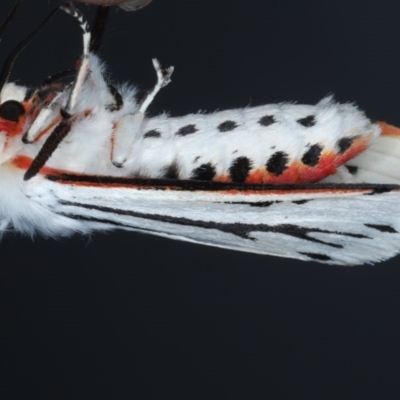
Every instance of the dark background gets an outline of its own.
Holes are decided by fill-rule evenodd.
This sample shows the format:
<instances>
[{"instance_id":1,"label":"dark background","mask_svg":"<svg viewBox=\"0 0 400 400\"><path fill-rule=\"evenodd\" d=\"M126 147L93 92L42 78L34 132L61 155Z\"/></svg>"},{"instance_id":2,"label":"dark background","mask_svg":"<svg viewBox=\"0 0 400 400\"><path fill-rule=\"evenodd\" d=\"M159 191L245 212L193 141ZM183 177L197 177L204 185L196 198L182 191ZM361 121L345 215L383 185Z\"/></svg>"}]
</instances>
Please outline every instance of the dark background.
<instances>
[{"instance_id":1,"label":"dark background","mask_svg":"<svg viewBox=\"0 0 400 400\"><path fill-rule=\"evenodd\" d=\"M10 234L0 242L0 399L48 399L325 399L398 398L400 363L400 257L372 266L346 268L235 252L130 233L118 232L59 240L32 239ZM157 56L163 64L176 66L172 84L160 93L150 110L155 114L168 109L173 115L282 101L314 103L332 92L339 101L355 101L373 119L382 119L400 126L400 3L393 1L329 1L155 0L147 8L132 14L113 8L101 54L117 81L137 83L144 90L152 85L155 78L150 59ZM72 18L60 13L18 59L11 78L27 85L38 85L46 76L73 65L81 50L80 32ZM59 1L25 0L17 17L0 43L1 60ZM0 17L4 17L14 2L1 0ZM95 12L93 7L81 6L91 17Z\"/></svg>"}]
</instances>

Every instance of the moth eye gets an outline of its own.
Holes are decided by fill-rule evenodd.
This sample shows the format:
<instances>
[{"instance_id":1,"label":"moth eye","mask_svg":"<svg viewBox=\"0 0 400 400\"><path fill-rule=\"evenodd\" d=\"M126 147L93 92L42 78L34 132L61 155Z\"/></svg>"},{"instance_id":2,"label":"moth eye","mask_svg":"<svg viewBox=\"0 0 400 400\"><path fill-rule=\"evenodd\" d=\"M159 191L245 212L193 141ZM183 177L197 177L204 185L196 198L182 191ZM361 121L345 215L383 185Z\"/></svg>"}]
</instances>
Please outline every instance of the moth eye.
<instances>
[{"instance_id":1,"label":"moth eye","mask_svg":"<svg viewBox=\"0 0 400 400\"><path fill-rule=\"evenodd\" d=\"M9 100L0 105L0 117L4 119L9 121L18 122L20 118L25 112L24 108L20 102L13 100Z\"/></svg>"}]
</instances>

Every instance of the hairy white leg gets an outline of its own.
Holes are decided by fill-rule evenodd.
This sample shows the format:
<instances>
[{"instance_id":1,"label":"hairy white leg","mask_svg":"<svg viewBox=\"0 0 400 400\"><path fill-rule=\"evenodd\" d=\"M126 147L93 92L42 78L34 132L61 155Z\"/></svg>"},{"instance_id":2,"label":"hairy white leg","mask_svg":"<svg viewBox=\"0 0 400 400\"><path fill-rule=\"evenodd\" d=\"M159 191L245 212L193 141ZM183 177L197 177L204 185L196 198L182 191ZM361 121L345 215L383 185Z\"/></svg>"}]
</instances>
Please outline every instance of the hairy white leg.
<instances>
[{"instance_id":1,"label":"hairy white leg","mask_svg":"<svg viewBox=\"0 0 400 400\"><path fill-rule=\"evenodd\" d=\"M77 19L83 32L83 51L79 68L77 76L72 88L67 104L64 110L66 113L70 113L73 109L75 105L83 83L85 79L87 72L89 68L89 61L90 45L91 35L88 23L84 18L80 11L76 9L70 3L59 8L72 16Z\"/></svg>"},{"instance_id":2,"label":"hairy white leg","mask_svg":"<svg viewBox=\"0 0 400 400\"><path fill-rule=\"evenodd\" d=\"M157 59L152 60L157 76L157 82L153 89L148 93L142 102L138 111L133 116L129 116L129 125L139 127L138 132L139 131L147 109L159 91L170 83L172 74L175 67L163 68ZM122 118L114 132L113 138L112 163L119 168L123 167L126 160L131 153L136 137L132 134L132 130L125 126L127 119Z\"/></svg>"},{"instance_id":3,"label":"hairy white leg","mask_svg":"<svg viewBox=\"0 0 400 400\"><path fill-rule=\"evenodd\" d=\"M54 120L54 112L53 108L55 104L57 104L60 98L64 94L60 91L54 98L50 104L42 109L37 116L27 132L24 137L24 143L31 143L35 141L43 130L45 126L45 128L49 126Z\"/></svg>"},{"instance_id":4,"label":"hairy white leg","mask_svg":"<svg viewBox=\"0 0 400 400\"><path fill-rule=\"evenodd\" d=\"M173 65L165 69L161 66L158 60L154 58L152 61L157 75L157 82L153 89L149 92L143 101L139 109L140 113L144 114L151 103L160 89L166 86L170 83L172 74L174 70Z\"/></svg>"}]
</instances>

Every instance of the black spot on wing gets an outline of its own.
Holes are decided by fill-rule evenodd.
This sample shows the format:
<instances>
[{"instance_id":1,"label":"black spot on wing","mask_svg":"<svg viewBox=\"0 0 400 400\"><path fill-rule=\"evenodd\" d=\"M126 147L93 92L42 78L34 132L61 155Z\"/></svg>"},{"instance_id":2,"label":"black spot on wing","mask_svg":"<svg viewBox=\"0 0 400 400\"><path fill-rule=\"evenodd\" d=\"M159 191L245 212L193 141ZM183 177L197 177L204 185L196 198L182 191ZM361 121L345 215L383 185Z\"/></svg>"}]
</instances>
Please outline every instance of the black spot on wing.
<instances>
[{"instance_id":1,"label":"black spot on wing","mask_svg":"<svg viewBox=\"0 0 400 400\"><path fill-rule=\"evenodd\" d=\"M399 233L394 228L388 225L378 224L363 224L366 226L373 229L377 230L381 232L392 233Z\"/></svg>"},{"instance_id":2,"label":"black spot on wing","mask_svg":"<svg viewBox=\"0 0 400 400\"><path fill-rule=\"evenodd\" d=\"M270 207L271 205L281 203L281 201L261 201L259 202L222 202L225 204L233 204L238 205L236 204L243 205L247 205L251 207Z\"/></svg>"},{"instance_id":3,"label":"black spot on wing","mask_svg":"<svg viewBox=\"0 0 400 400\"><path fill-rule=\"evenodd\" d=\"M316 120L314 115L310 115L303 118L297 120L297 122L301 125L305 127L311 127L315 125L316 124Z\"/></svg>"},{"instance_id":4,"label":"black spot on wing","mask_svg":"<svg viewBox=\"0 0 400 400\"><path fill-rule=\"evenodd\" d=\"M262 117L261 117L258 122L261 126L265 126L266 127L271 125L275 123L276 121L273 115L266 115Z\"/></svg>"},{"instance_id":5,"label":"black spot on wing","mask_svg":"<svg viewBox=\"0 0 400 400\"><path fill-rule=\"evenodd\" d=\"M339 140L338 139L337 146L339 154L342 154L346 152L351 146L358 137L359 136L356 136L352 137L344 137Z\"/></svg>"},{"instance_id":6,"label":"black spot on wing","mask_svg":"<svg viewBox=\"0 0 400 400\"><path fill-rule=\"evenodd\" d=\"M151 130L145 133L143 137L146 138L157 138L161 137L161 133L157 130L153 129L155 130Z\"/></svg>"},{"instance_id":7,"label":"black spot on wing","mask_svg":"<svg viewBox=\"0 0 400 400\"><path fill-rule=\"evenodd\" d=\"M271 225L263 224L249 224L240 222L230 223L217 222L210 220L196 220L183 217L176 217L163 214L152 214L95 205L93 204L87 204L65 201L60 201L61 205L75 206L79 208L102 211L109 216L113 214L123 215L150 220L157 221L184 226L193 226L205 229L219 230L220 232L229 233L236 236L253 241L258 240L250 235L256 232L269 232L286 235L313 243L318 243L339 249L344 247L340 244L334 243L316 238L313 233L330 233L347 237L369 238L363 235L344 232L331 231L317 228L308 228L290 224ZM301 253L311 257L310 254L315 256L328 257L317 253ZM318 258L321 261L329 261L326 259Z\"/></svg>"},{"instance_id":8,"label":"black spot on wing","mask_svg":"<svg viewBox=\"0 0 400 400\"><path fill-rule=\"evenodd\" d=\"M328 256L324 254L314 253L300 252L298 253L306 256L314 260L319 261L328 261L332 260L331 257Z\"/></svg>"},{"instance_id":9,"label":"black spot on wing","mask_svg":"<svg viewBox=\"0 0 400 400\"><path fill-rule=\"evenodd\" d=\"M306 203L310 201L311 200L304 199L302 200L300 200L292 201L292 203L299 205L305 204Z\"/></svg>"},{"instance_id":10,"label":"black spot on wing","mask_svg":"<svg viewBox=\"0 0 400 400\"><path fill-rule=\"evenodd\" d=\"M233 182L245 182L246 178L248 177L252 164L250 160L246 157L237 157L233 162L229 169L229 174Z\"/></svg>"},{"instance_id":11,"label":"black spot on wing","mask_svg":"<svg viewBox=\"0 0 400 400\"><path fill-rule=\"evenodd\" d=\"M238 125L237 126L236 122L229 120L226 121L222 123L217 127L220 132L226 132L234 130Z\"/></svg>"},{"instance_id":12,"label":"black spot on wing","mask_svg":"<svg viewBox=\"0 0 400 400\"><path fill-rule=\"evenodd\" d=\"M277 176L281 175L287 168L288 160L289 162L289 157L287 153L280 151L279 151L275 153L271 155L271 156L266 164L266 168L268 172L273 174Z\"/></svg>"},{"instance_id":13,"label":"black spot on wing","mask_svg":"<svg viewBox=\"0 0 400 400\"><path fill-rule=\"evenodd\" d=\"M179 167L176 162L174 162L169 166L164 169L163 179L179 179Z\"/></svg>"},{"instance_id":14,"label":"black spot on wing","mask_svg":"<svg viewBox=\"0 0 400 400\"><path fill-rule=\"evenodd\" d=\"M274 204L279 203L281 202L279 201L265 201L263 202L259 202L247 203L252 207L268 207Z\"/></svg>"},{"instance_id":15,"label":"black spot on wing","mask_svg":"<svg viewBox=\"0 0 400 400\"><path fill-rule=\"evenodd\" d=\"M303 164L313 167L317 165L318 163L323 149L321 145L317 144L314 144L305 152L301 160Z\"/></svg>"},{"instance_id":16,"label":"black spot on wing","mask_svg":"<svg viewBox=\"0 0 400 400\"><path fill-rule=\"evenodd\" d=\"M358 171L358 167L356 166L345 165L346 168L351 175L356 175Z\"/></svg>"},{"instance_id":17,"label":"black spot on wing","mask_svg":"<svg viewBox=\"0 0 400 400\"><path fill-rule=\"evenodd\" d=\"M214 177L216 173L215 168L211 163L207 163L201 165L197 168L193 170L190 179L195 180L211 181Z\"/></svg>"},{"instance_id":18,"label":"black spot on wing","mask_svg":"<svg viewBox=\"0 0 400 400\"><path fill-rule=\"evenodd\" d=\"M179 129L176 133L177 136L184 136L195 133L198 130L194 124L190 124L185 126L184 126Z\"/></svg>"},{"instance_id":19,"label":"black spot on wing","mask_svg":"<svg viewBox=\"0 0 400 400\"><path fill-rule=\"evenodd\" d=\"M391 185L373 184L373 189L370 193L366 193L363 195L377 195L390 192L394 190L396 190L396 188Z\"/></svg>"}]
</instances>

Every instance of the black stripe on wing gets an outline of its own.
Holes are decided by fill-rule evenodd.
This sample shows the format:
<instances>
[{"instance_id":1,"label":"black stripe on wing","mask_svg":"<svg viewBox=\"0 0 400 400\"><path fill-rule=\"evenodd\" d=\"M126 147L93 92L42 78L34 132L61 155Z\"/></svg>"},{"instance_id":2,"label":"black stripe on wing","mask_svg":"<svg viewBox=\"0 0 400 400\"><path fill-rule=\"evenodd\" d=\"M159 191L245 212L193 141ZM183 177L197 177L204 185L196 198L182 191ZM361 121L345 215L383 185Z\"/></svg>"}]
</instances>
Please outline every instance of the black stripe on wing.
<instances>
[{"instance_id":1,"label":"black stripe on wing","mask_svg":"<svg viewBox=\"0 0 400 400\"><path fill-rule=\"evenodd\" d=\"M109 187L115 186L130 187L139 187L143 189L168 190L203 191L222 191L233 190L238 192L255 191L281 191L297 193L305 191L326 191L332 193L336 191L367 191L366 195L371 195L400 190L400 185L390 184L346 184L324 183L292 184L247 184L231 182L198 181L194 180L162 179L151 179L89 175L63 174L56 174L54 175L47 175L46 179L56 182L68 184L75 183L84 186L92 186L90 185Z\"/></svg>"},{"instance_id":2,"label":"black stripe on wing","mask_svg":"<svg viewBox=\"0 0 400 400\"><path fill-rule=\"evenodd\" d=\"M108 214L112 214L120 216L126 216L182 226L190 226L204 229L217 230L221 232L232 234L241 238L256 241L257 239L251 236L252 233L261 232L270 232L287 235L293 237L315 243L322 244L339 249L344 247L342 245L318 239L309 235L313 233L321 233L339 235L360 239L372 239L366 235L315 228L309 228L291 224L286 224L270 225L264 224L228 223L190 219L182 217L176 217L165 215L144 213L127 210L68 201L60 201L61 205L74 207L87 210L93 210ZM101 219L104 223L109 224L123 228L142 229L142 228L106 218L107 219ZM63 215L75 219L86 220L87 217L73 213L67 213L63 212ZM92 217L88 217L90 221Z\"/></svg>"}]
</instances>

